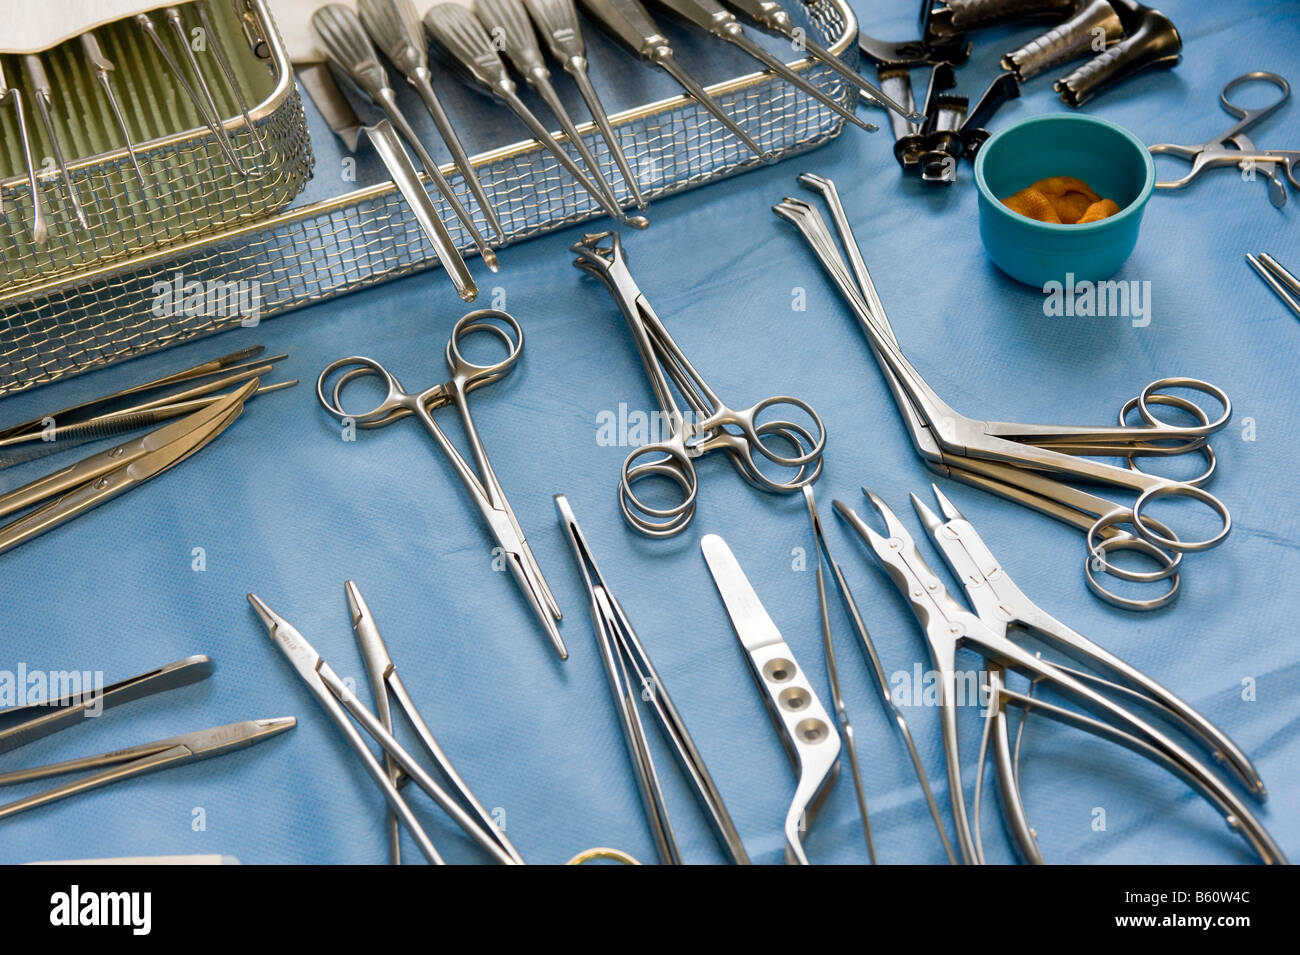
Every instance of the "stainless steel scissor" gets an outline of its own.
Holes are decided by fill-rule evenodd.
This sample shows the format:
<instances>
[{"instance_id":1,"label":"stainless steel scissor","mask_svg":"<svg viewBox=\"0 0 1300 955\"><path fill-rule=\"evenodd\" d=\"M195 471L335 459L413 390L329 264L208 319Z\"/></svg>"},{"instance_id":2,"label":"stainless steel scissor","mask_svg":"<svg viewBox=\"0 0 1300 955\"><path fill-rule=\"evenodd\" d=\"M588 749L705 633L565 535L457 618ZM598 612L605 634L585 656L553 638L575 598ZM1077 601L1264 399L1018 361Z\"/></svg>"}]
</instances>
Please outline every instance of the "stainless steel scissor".
<instances>
[{"instance_id":1,"label":"stainless steel scissor","mask_svg":"<svg viewBox=\"0 0 1300 955\"><path fill-rule=\"evenodd\" d=\"M1279 208L1286 204L1287 191L1275 168L1279 166L1294 189L1300 190L1300 148L1289 150L1259 150L1243 133L1279 109L1290 97L1290 86L1286 79L1277 74L1265 71L1254 71L1239 76L1228 83L1220 94L1221 105L1230 114L1238 118L1236 123L1212 140L1196 145L1162 143L1149 146L1150 153L1174 155L1192 163L1189 172L1181 178L1155 182L1156 189L1183 188L1200 176L1205 170L1224 165L1238 165L1244 168L1249 164L1260 166L1269 178L1271 203ZM1277 87L1282 94L1274 102L1262 107L1249 109L1235 104L1228 98L1236 88L1253 81L1264 81Z\"/></svg>"},{"instance_id":2,"label":"stainless steel scissor","mask_svg":"<svg viewBox=\"0 0 1300 955\"><path fill-rule=\"evenodd\" d=\"M1178 741L1102 691L1152 712L1196 741L1255 795L1263 799L1264 786L1253 766L1236 745L1209 720L1151 678L1049 615L1022 593L958 509L934 487L944 521L913 495L912 504L956 577L960 578L976 611L972 613L951 596L895 513L875 493L863 490L886 524L882 535L839 500L834 507L870 547L922 625L940 684L941 722L951 800L961 854L966 864L984 862L977 833L968 821L958 748L956 684L956 651L965 646L984 657L990 669L988 716L997 722L991 728L1004 811L1018 848L1029 862L1043 861L1020 797L1005 718L1005 706L1013 704L1118 743L1154 761L1181 778L1221 812L1230 828L1241 833L1265 862L1286 864L1284 855L1241 798ZM1091 716L1008 689L1001 680L1002 668L1014 670L1080 704ZM1051 663L1011 638L1014 632L1032 633L1092 672Z\"/></svg>"},{"instance_id":3,"label":"stainless steel scissor","mask_svg":"<svg viewBox=\"0 0 1300 955\"><path fill-rule=\"evenodd\" d=\"M1087 548L1084 570L1088 585L1098 596L1126 609L1145 610L1167 605L1178 592L1182 554L1218 546L1228 535L1232 523L1226 505L1202 487L1216 469L1207 438L1226 424L1232 411L1229 399L1218 387L1195 378L1164 378L1150 383L1119 411L1119 424L1112 426L1039 425L979 420L960 415L933 390L902 353L856 243L832 181L804 173L800 181L825 195L851 266L844 259L820 213L807 202L786 198L773 209L798 227L855 314L869 340L918 452L934 471L1026 505L1086 532ZM1145 511L1158 499L1186 498L1210 508L1221 524L1216 533L1202 540L1186 540ZM1138 470L1137 456L1182 454L1192 451L1204 453L1210 466L1195 479L1179 481ZM1164 593L1148 599L1130 598L1105 589L1096 577L1099 570L1124 580L1142 583L1168 581ZM1142 571L1116 565L1106 557L1113 550L1137 550L1161 564L1156 570ZM1066 480L1115 487L1137 495L1130 507L1067 484ZM1176 388L1199 391L1216 400L1224 410L1215 420L1190 399L1166 392ZM1156 405L1173 406L1195 417L1196 425L1177 426L1161 422L1152 409ZM1131 427L1125 420L1133 410L1140 411L1144 424ZM1096 460L1091 457L1127 458L1127 467Z\"/></svg>"},{"instance_id":4,"label":"stainless steel scissor","mask_svg":"<svg viewBox=\"0 0 1300 955\"><path fill-rule=\"evenodd\" d=\"M562 659L568 654L555 622L561 618L560 610L492 467L467 405L468 392L500 379L512 369L523 351L524 337L518 321L504 311L489 309L470 312L456 322L445 350L451 379L418 392L407 392L395 376L373 359L351 355L333 362L322 371L317 382L317 397L326 411L341 422L365 429L382 427L413 414L442 449L472 497L529 604ZM368 411L356 413L344 409L341 394L351 381L376 376L387 389L384 399ZM474 364L462 354L463 343L476 334L494 337L505 345L509 353L495 364ZM459 412L474 462L467 461L432 416L433 410L453 404ZM337 375L331 389L327 383Z\"/></svg>"},{"instance_id":5,"label":"stainless steel scissor","mask_svg":"<svg viewBox=\"0 0 1300 955\"><path fill-rule=\"evenodd\" d=\"M769 397L746 409L736 410L725 404L700 376L655 313L629 272L617 232L588 235L570 249L577 254L576 267L598 277L608 288L629 326L656 398L668 437L634 449L624 461L619 489L622 512L632 528L651 537L669 537L681 532L691 522L696 509L698 482L693 459L722 448L745 479L762 490L791 493L820 476L826 431L817 413L803 400L785 395ZM669 507L654 507L637 497L632 485L650 477L668 478L679 487L683 500ZM762 461L794 473L781 481L763 472ZM675 400L670 383L674 383L688 406L689 419ZM800 421L780 420L780 413L795 413Z\"/></svg>"}]
</instances>

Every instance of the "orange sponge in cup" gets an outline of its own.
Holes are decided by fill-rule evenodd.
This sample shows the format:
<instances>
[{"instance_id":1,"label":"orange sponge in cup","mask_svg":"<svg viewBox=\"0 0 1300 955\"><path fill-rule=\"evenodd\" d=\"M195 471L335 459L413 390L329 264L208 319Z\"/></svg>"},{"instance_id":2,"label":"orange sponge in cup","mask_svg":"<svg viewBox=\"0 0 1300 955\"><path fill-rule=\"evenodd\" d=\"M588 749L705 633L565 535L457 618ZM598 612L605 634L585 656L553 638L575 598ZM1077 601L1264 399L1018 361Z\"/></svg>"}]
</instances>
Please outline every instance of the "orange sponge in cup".
<instances>
[{"instance_id":1,"label":"orange sponge in cup","mask_svg":"<svg viewBox=\"0 0 1300 955\"><path fill-rule=\"evenodd\" d=\"M1119 212L1119 207L1113 200L1103 199L1082 180L1065 176L1055 176L1040 180L1011 196L1001 199L1002 203L1015 212L1038 221L1060 224L1081 224L1099 221Z\"/></svg>"}]
</instances>

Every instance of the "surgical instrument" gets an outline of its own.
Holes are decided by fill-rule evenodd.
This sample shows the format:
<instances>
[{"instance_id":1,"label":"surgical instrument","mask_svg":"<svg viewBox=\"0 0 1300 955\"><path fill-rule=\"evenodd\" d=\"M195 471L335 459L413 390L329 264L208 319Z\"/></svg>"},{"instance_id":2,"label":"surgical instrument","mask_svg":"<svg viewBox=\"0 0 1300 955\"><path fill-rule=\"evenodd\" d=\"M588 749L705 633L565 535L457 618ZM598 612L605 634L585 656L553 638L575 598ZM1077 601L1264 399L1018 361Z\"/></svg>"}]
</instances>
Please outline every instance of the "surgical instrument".
<instances>
[{"instance_id":1,"label":"surgical instrument","mask_svg":"<svg viewBox=\"0 0 1300 955\"><path fill-rule=\"evenodd\" d=\"M24 783L86 770L98 771L65 784L0 806L0 819L119 781L150 772L221 755L258 743L296 726L292 716L241 722L194 732L155 742L43 766L0 773L0 786ZM85 687L61 697L0 711L0 753L8 752L120 705L206 679L214 671L211 658L198 654L105 687Z\"/></svg>"},{"instance_id":2,"label":"surgical instrument","mask_svg":"<svg viewBox=\"0 0 1300 955\"><path fill-rule=\"evenodd\" d=\"M494 209L475 171L474 167L435 90L432 73L429 68L429 53L425 31L412 0L360 0L358 7L359 16L368 33L422 100L463 179L476 199L488 226L498 239L503 239L505 234Z\"/></svg>"},{"instance_id":3,"label":"surgical instrument","mask_svg":"<svg viewBox=\"0 0 1300 955\"><path fill-rule=\"evenodd\" d=\"M525 337L517 320L501 310L477 310L464 316L454 324L445 352L450 379L418 392L407 392L395 376L373 359L354 356L340 359L327 366L318 377L317 396L324 409L339 421L363 429L379 428L414 414L445 454L472 498L530 607L563 660L568 654L555 622L562 614L522 531L491 464L469 410L467 395L474 389L497 381L510 372L522 353ZM374 377L387 390L384 398L370 410L358 414L343 409L342 392L351 381ZM508 354L495 364L484 365L471 362L462 354L463 343L477 334L496 339L508 348ZM436 421L432 412L448 405L455 405L471 448L472 464L464 458ZM332 390L327 390L327 381L337 374Z\"/></svg>"},{"instance_id":4,"label":"surgical instrument","mask_svg":"<svg viewBox=\"0 0 1300 955\"><path fill-rule=\"evenodd\" d=\"M213 135L228 164L245 180L251 176L241 162L205 85L206 98L202 98L186 78L180 64L160 34L148 13L136 14L135 21L140 29L149 39L164 61L176 82L201 116L204 123ZM179 42L188 55L188 59L203 83L202 75L188 45L188 39L176 8L169 8L165 14L174 31L179 34Z\"/></svg>"},{"instance_id":5,"label":"surgical instrument","mask_svg":"<svg viewBox=\"0 0 1300 955\"><path fill-rule=\"evenodd\" d=\"M548 107L590 171L592 180L608 202L618 209L617 220L627 221L636 228L643 228L648 224L642 216L630 221L623 215L619 198L604 176L599 164L569 115L551 81L550 73L544 63L531 20L520 0L475 0L474 11L507 59Z\"/></svg>"},{"instance_id":6,"label":"surgical instrument","mask_svg":"<svg viewBox=\"0 0 1300 955\"><path fill-rule=\"evenodd\" d=\"M652 387L668 436L634 449L623 462L619 487L620 506L631 527L647 536L663 538L682 532L694 517L698 492L698 479L692 459L722 449L743 477L758 489L774 492L791 492L819 477L826 438L825 428L814 409L801 399L783 395L769 397L746 409L735 410L724 403L699 374L665 328L630 274L617 232L587 235L570 249L578 255L574 265L602 280L624 316ZM671 507L654 507L638 497L632 486L640 480L664 477L675 483L683 498ZM760 460L795 473L782 482L764 473ZM686 401L689 418L674 399L670 380ZM809 423L781 420L779 414L793 411ZM780 454L787 448L795 454Z\"/></svg>"},{"instance_id":7,"label":"surgical instrument","mask_svg":"<svg viewBox=\"0 0 1300 955\"><path fill-rule=\"evenodd\" d=\"M252 120L249 107L232 65L211 19L206 0L192 0L207 39L208 48L215 56L227 86L237 103L241 114L251 135L259 150L265 153L266 145L260 129Z\"/></svg>"},{"instance_id":8,"label":"surgical instrument","mask_svg":"<svg viewBox=\"0 0 1300 955\"><path fill-rule=\"evenodd\" d=\"M1213 457L1206 440L1229 421L1232 405L1221 389L1195 378L1165 378L1149 383L1119 416L1140 409L1144 424L1103 427L1040 425L975 420L959 414L940 398L902 354L831 180L805 173L799 181L825 196L852 267L847 265L819 212L807 202L788 198L773 208L777 215L796 225L859 320L916 447L927 465L941 474L978 486L1040 511L1084 531L1088 545L1083 569L1090 588L1100 597L1126 609L1149 610L1168 604L1179 590L1178 567L1185 552L1207 550L1222 542L1232 527L1227 506L1201 486L1213 474ZM1222 523L1218 532L1202 540L1184 540L1145 511L1156 499L1186 498L1210 508ZM1139 456L1180 454L1202 450L1212 464L1200 477L1180 481L1140 471L1133 459ZM1169 581L1167 592L1146 601L1123 597L1100 586L1093 569L1133 582ZM1137 500L1128 508L1072 486L1052 476L1115 487L1137 493ZM1138 550L1163 566L1149 573L1117 566L1106 559L1108 549ZM1194 402L1165 392L1176 387L1206 393L1224 407L1220 417L1214 420ZM1164 424L1150 408L1157 404L1176 406L1197 418L1193 426ZM1089 459L1114 455L1128 459L1127 468ZM1123 523L1133 526L1133 535L1116 527Z\"/></svg>"},{"instance_id":9,"label":"surgical instrument","mask_svg":"<svg viewBox=\"0 0 1300 955\"><path fill-rule=\"evenodd\" d=\"M707 812L720 843L736 864L750 864L744 845L700 754L672 700L617 598L611 593L565 495L557 494L553 500L587 589L598 648L617 709L656 848L663 863L677 865L683 862L638 706L638 698L648 701L683 770L691 777L698 800Z\"/></svg>"},{"instance_id":10,"label":"surgical instrument","mask_svg":"<svg viewBox=\"0 0 1300 955\"><path fill-rule=\"evenodd\" d=\"M283 355L247 362L240 361L244 356L260 353L262 348L257 346L164 378L127 389L0 430L0 470L99 439L120 436L143 427L157 425L208 406L222 397L218 391L269 374ZM249 398L296 385L297 379L261 386ZM142 397L156 391L193 381L199 383L150 398ZM125 404L131 397L141 397L137 404Z\"/></svg>"},{"instance_id":11,"label":"surgical instrument","mask_svg":"<svg viewBox=\"0 0 1300 955\"><path fill-rule=\"evenodd\" d=\"M23 66L32 99L35 103L54 156L56 164L77 223L83 231L89 229L89 223L63 153L58 132L50 111L52 106L52 86L39 55L29 54L22 57Z\"/></svg>"},{"instance_id":12,"label":"surgical instrument","mask_svg":"<svg viewBox=\"0 0 1300 955\"><path fill-rule=\"evenodd\" d=\"M705 109L759 158L766 161L772 154L763 149L708 93L677 61L667 39L638 0L578 0L582 7L609 36L635 56L665 71L701 106Z\"/></svg>"},{"instance_id":13,"label":"surgical instrument","mask_svg":"<svg viewBox=\"0 0 1300 955\"><path fill-rule=\"evenodd\" d=\"M818 553L819 604L823 623L823 639L828 651L828 673L835 668L832 662L833 648L828 642L828 613L821 570L823 556L829 566L864 655L872 671L881 704L892 714L895 727L907 750L914 771L947 858L954 865L957 861L949 842L945 826L909 726L900 706L894 700L888 676L843 572L831 553L811 487L806 485L804 492L809 509ZM848 744L851 734L845 733L846 746L854 763L852 747ZM865 798L860 800L865 829L866 827ZM834 696L839 693L832 681ZM841 707L838 700L835 705L838 712Z\"/></svg>"},{"instance_id":14,"label":"surgical instrument","mask_svg":"<svg viewBox=\"0 0 1300 955\"><path fill-rule=\"evenodd\" d=\"M388 75L356 13L351 8L331 2L312 13L311 24L313 35L333 68L347 76L355 87L383 112L414 151L424 170L467 232L489 270L496 272L499 268L498 258L479 231L470 214L463 206L398 105L395 91L390 86Z\"/></svg>"},{"instance_id":15,"label":"surgical instrument","mask_svg":"<svg viewBox=\"0 0 1300 955\"><path fill-rule=\"evenodd\" d=\"M879 128L874 124L863 121L856 114L795 71L750 38L734 15L715 0L650 0L654 5L663 9L672 16L742 50L777 76L830 109L842 118L869 132L875 131Z\"/></svg>"},{"instance_id":16,"label":"surgical instrument","mask_svg":"<svg viewBox=\"0 0 1300 955\"><path fill-rule=\"evenodd\" d=\"M1234 78L1221 90L1220 103L1227 112L1239 120L1213 140L1196 145L1161 143L1149 146L1150 152L1156 155L1171 155L1190 161L1191 168L1182 178L1156 181L1157 189L1174 189L1186 187L1208 169L1224 165L1237 165L1246 170L1255 166L1263 166L1272 172L1274 166L1280 167L1293 187L1300 191L1300 148L1289 150L1259 150L1241 134L1279 109L1291 96L1290 84L1281 75L1265 71L1254 71ZM1254 81L1263 81L1277 87L1281 95L1269 105L1256 108L1241 107L1231 101L1228 96L1238 87ZM1276 184L1270 183L1270 200L1275 207L1282 208L1287 200L1287 191L1275 177L1270 177Z\"/></svg>"},{"instance_id":17,"label":"surgical instrument","mask_svg":"<svg viewBox=\"0 0 1300 955\"><path fill-rule=\"evenodd\" d=\"M809 36L809 31L795 25L788 12L774 0L725 0L728 4L765 32L787 38L796 44L796 48L806 53L815 61L828 67L843 79L855 86L878 105L915 123L924 123L924 115L898 102L862 76Z\"/></svg>"},{"instance_id":18,"label":"surgical instrument","mask_svg":"<svg viewBox=\"0 0 1300 955\"><path fill-rule=\"evenodd\" d=\"M257 390L259 383L256 377L210 405L137 438L104 451L0 496L0 518L35 506L30 512L0 527L0 554L9 550L153 478L202 449L234 422L242 411L245 401Z\"/></svg>"},{"instance_id":19,"label":"surgical instrument","mask_svg":"<svg viewBox=\"0 0 1300 955\"><path fill-rule=\"evenodd\" d=\"M644 210L647 204L636 175L630 165L589 76L585 45L573 0L524 0L524 4L547 45L551 54L572 78L621 173L637 208Z\"/></svg>"},{"instance_id":20,"label":"surgical instrument","mask_svg":"<svg viewBox=\"0 0 1300 955\"><path fill-rule=\"evenodd\" d=\"M503 102L529 130L537 141L557 160L583 189L594 198L605 212L617 221L626 221L638 228L644 227L644 217L627 217L615 201L610 199L583 171L519 97L517 89L498 53L499 41L490 36L483 24L473 12L455 3L437 4L426 12L423 21L438 53L466 84L480 89Z\"/></svg>"},{"instance_id":21,"label":"surgical instrument","mask_svg":"<svg viewBox=\"0 0 1300 955\"><path fill-rule=\"evenodd\" d=\"M354 595L355 585L347 589L361 652L377 694L376 703L385 717L378 717L358 701L356 694L298 631L254 593L246 596L271 638L357 755L366 771L383 792L394 814L404 823L429 863L445 864L388 772L381 766L348 716L352 716L401 770L497 862L505 865L522 864L522 859L453 769L449 776L460 797L476 809L473 816L455 798L444 790L395 739L385 723L391 726L388 695L391 691L429 753L444 769L451 766L404 689L372 621Z\"/></svg>"},{"instance_id":22,"label":"surgical instrument","mask_svg":"<svg viewBox=\"0 0 1300 955\"><path fill-rule=\"evenodd\" d=\"M423 186L418 173L390 121L385 118L372 125L363 124L327 67L319 63L297 68L297 76L332 130L349 149L355 152L363 132L374 147L394 183L430 244L461 299L470 303L478 297L478 288L463 257L438 213L437 207Z\"/></svg>"},{"instance_id":23,"label":"surgical instrument","mask_svg":"<svg viewBox=\"0 0 1300 955\"><path fill-rule=\"evenodd\" d=\"M789 647L764 608L724 539L711 533L701 539L701 549L769 713L780 734L799 781L784 821L786 864L810 864L801 840L838 775L841 739Z\"/></svg>"},{"instance_id":24,"label":"surgical instrument","mask_svg":"<svg viewBox=\"0 0 1300 955\"><path fill-rule=\"evenodd\" d=\"M428 753L457 792L466 810L472 815L481 831L488 835L519 865L524 861L491 814L478 800L455 768L419 713L398 673L372 615L356 584L350 580L344 583L352 623L370 682L377 714L384 729L391 735L393 731L391 701L395 700ZM394 864L401 864L399 822L396 815L389 812L390 858ZM390 753L385 752L385 768L394 787L400 786L405 777Z\"/></svg>"},{"instance_id":25,"label":"surgical instrument","mask_svg":"<svg viewBox=\"0 0 1300 955\"><path fill-rule=\"evenodd\" d=\"M27 173L29 189L33 205L32 238L37 245L43 245L48 239L48 226L40 187L37 181L29 136L22 101L22 92L17 88L9 85L5 77L3 59L0 57L0 104L7 102L13 106ZM0 211L4 204L0 198Z\"/></svg>"},{"instance_id":26,"label":"surgical instrument","mask_svg":"<svg viewBox=\"0 0 1300 955\"><path fill-rule=\"evenodd\" d=\"M1300 319L1300 279L1298 279L1269 254L1261 252L1256 256L1247 253L1246 258L1250 265L1293 313Z\"/></svg>"},{"instance_id":27,"label":"surgical instrument","mask_svg":"<svg viewBox=\"0 0 1300 955\"><path fill-rule=\"evenodd\" d=\"M816 551L816 578L821 638L832 702L844 750L848 757L869 860L873 865L877 864L876 854L853 728L849 718L840 683L832 633L823 565L822 549L825 541L812 487L805 485L803 491L814 535Z\"/></svg>"},{"instance_id":28,"label":"surgical instrument","mask_svg":"<svg viewBox=\"0 0 1300 955\"><path fill-rule=\"evenodd\" d=\"M93 32L89 30L81 35L79 39L84 54L99 83L120 132L131 163L142 190L148 190L147 183L117 98L113 89L111 74L116 71L114 64L106 56Z\"/></svg>"},{"instance_id":29,"label":"surgical instrument","mask_svg":"<svg viewBox=\"0 0 1300 955\"><path fill-rule=\"evenodd\" d=\"M982 863L967 817L958 746L955 653L961 647L971 648L995 665L1012 669L1070 698L1091 713L1091 717L1037 698L1017 700L999 683L999 705L1011 701L1130 748L1176 774L1222 812L1229 827L1241 833L1266 863L1285 863L1285 857L1241 798L1177 741L1101 691L1108 689L1150 710L1198 742L1254 794L1263 799L1263 784L1250 762L1222 731L1155 681L1043 611L1021 592L962 514L934 487L945 521L913 495L912 504L970 598L974 614L957 602L925 561L903 523L877 495L862 489L886 524L886 534L878 533L841 501L834 502L837 511L872 550L922 626L940 682L941 721L952 807L964 862ZM1026 822L1010 763L1005 731L994 730L999 774L1010 825L1019 848L1029 861L1041 861L1033 834ZM1105 677L1048 662L1010 638L1012 630L1032 633L1079 663Z\"/></svg>"},{"instance_id":30,"label":"surgical instrument","mask_svg":"<svg viewBox=\"0 0 1300 955\"><path fill-rule=\"evenodd\" d=\"M81 720L97 717L111 708L169 690L198 682L210 676L215 666L207 655L194 655L107 686L80 687L59 698L31 702L0 711L0 754L6 753L68 727Z\"/></svg>"}]
</instances>

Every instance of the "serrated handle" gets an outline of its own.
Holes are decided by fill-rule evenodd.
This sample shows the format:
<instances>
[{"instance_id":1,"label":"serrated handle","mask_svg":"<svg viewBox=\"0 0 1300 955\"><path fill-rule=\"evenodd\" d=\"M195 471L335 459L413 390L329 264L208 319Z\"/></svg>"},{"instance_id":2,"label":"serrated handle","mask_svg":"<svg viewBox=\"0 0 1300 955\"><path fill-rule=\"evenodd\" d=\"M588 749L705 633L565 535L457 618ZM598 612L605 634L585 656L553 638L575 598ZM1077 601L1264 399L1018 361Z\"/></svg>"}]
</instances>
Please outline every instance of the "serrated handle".
<instances>
[{"instance_id":1,"label":"serrated handle","mask_svg":"<svg viewBox=\"0 0 1300 955\"><path fill-rule=\"evenodd\" d=\"M358 16L352 9L341 4L329 4L314 12L310 21L313 35L325 55L341 69L366 93L374 96L389 86L387 74Z\"/></svg>"},{"instance_id":2,"label":"serrated handle","mask_svg":"<svg viewBox=\"0 0 1300 955\"><path fill-rule=\"evenodd\" d=\"M548 72L542 60L535 33L527 12L520 0L475 0L475 11L481 21L501 47L502 51L520 73L527 77Z\"/></svg>"},{"instance_id":3,"label":"serrated handle","mask_svg":"<svg viewBox=\"0 0 1300 955\"><path fill-rule=\"evenodd\" d=\"M1005 55L1003 61L1004 68L1013 70L1020 80L1026 80L1089 53L1093 43L1096 30L1101 29L1107 46L1123 37L1123 29L1118 16L1106 0L1094 0L1077 15L1014 51Z\"/></svg>"},{"instance_id":4,"label":"serrated handle","mask_svg":"<svg viewBox=\"0 0 1300 955\"><path fill-rule=\"evenodd\" d=\"M427 68L427 48L423 26L411 0L358 0L358 11L361 22L373 41L405 76L421 68Z\"/></svg>"},{"instance_id":5,"label":"serrated handle","mask_svg":"<svg viewBox=\"0 0 1300 955\"><path fill-rule=\"evenodd\" d=\"M573 0L524 0L524 5L545 40L552 55L564 64L575 58L585 58L585 45Z\"/></svg>"},{"instance_id":6,"label":"serrated handle","mask_svg":"<svg viewBox=\"0 0 1300 955\"><path fill-rule=\"evenodd\" d=\"M471 11L455 3L447 2L432 7L423 18L424 27L456 69L472 81L493 92L513 84L484 26Z\"/></svg>"}]
</instances>

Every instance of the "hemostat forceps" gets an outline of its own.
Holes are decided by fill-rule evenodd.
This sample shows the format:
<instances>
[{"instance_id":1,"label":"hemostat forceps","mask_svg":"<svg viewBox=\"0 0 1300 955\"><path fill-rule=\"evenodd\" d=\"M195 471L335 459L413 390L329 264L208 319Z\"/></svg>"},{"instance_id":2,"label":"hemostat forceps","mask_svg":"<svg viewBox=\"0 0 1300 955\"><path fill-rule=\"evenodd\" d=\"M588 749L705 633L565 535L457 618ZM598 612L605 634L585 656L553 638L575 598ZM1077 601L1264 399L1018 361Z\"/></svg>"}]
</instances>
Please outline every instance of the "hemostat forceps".
<instances>
[{"instance_id":1,"label":"hemostat forceps","mask_svg":"<svg viewBox=\"0 0 1300 955\"><path fill-rule=\"evenodd\" d=\"M836 510L872 549L922 625L935 668L940 674L941 720L951 800L962 857L967 864L984 861L967 817L957 738L956 651L963 646L974 650L997 667L1012 669L1069 698L1092 713L1093 717L1005 689L997 672L991 682L997 708L1012 703L1117 742L1176 774L1223 813L1229 827L1240 832L1266 863L1286 863L1284 855L1238 795L1173 738L1101 692L1105 688L1151 710L1192 737L1259 796L1264 788L1252 765L1223 732L1159 684L1041 610L1016 587L962 514L935 488L945 522L913 495L912 503L957 577L961 578L976 612L972 613L955 600L928 565L904 525L879 497L863 489L885 522L887 536L878 533L842 502L835 501ZM1005 721L992 730L1004 809L1016 843L1027 860L1042 862L1019 796ZM1048 662L1011 639L1010 630L1027 630L1107 678Z\"/></svg>"},{"instance_id":2,"label":"hemostat forceps","mask_svg":"<svg viewBox=\"0 0 1300 955\"><path fill-rule=\"evenodd\" d=\"M443 451L473 499L535 616L542 624L562 660L568 654L555 622L562 615L493 469L469 411L467 396L470 391L503 378L514 366L523 350L523 331L513 316L499 310L478 310L461 317L454 326L445 351L451 379L418 392L407 392L396 378L376 360L355 356L343 358L328 365L319 375L316 394L323 408L340 422L350 422L362 430L382 427L414 414ZM346 412L340 399L348 383L366 377L378 378L386 388L385 399L365 413ZM478 365L463 357L462 344L476 333L494 336L510 350L504 358L491 365ZM457 407L469 443L473 464L466 460L434 419L432 411L450 405ZM327 392L327 381L339 374L331 390Z\"/></svg>"},{"instance_id":3,"label":"hemostat forceps","mask_svg":"<svg viewBox=\"0 0 1300 955\"><path fill-rule=\"evenodd\" d=\"M619 715L656 847L662 862L675 865L683 862L638 707L638 697L649 702L683 769L692 779L696 794L708 814L722 846L737 864L750 864L744 845L700 754L672 700L617 598L612 594L599 569L566 497L560 494L555 495L556 510L586 584L598 647Z\"/></svg>"},{"instance_id":4,"label":"hemostat forceps","mask_svg":"<svg viewBox=\"0 0 1300 955\"><path fill-rule=\"evenodd\" d=\"M841 741L830 717L749 582L723 538L712 534L703 536L700 546L757 684L763 691L764 701L798 776L797 787L784 821L786 863L809 865L801 839L838 775Z\"/></svg>"},{"instance_id":5,"label":"hemostat forceps","mask_svg":"<svg viewBox=\"0 0 1300 955\"><path fill-rule=\"evenodd\" d=\"M825 195L852 266L846 264L822 217L810 203L787 198L773 210L797 226L855 314L869 340L916 447L929 467L941 474L983 488L1082 529L1087 533L1086 580L1096 595L1126 609L1154 609L1171 601L1179 587L1178 567L1184 552L1210 549L1223 541L1232 526L1226 505L1200 486L1214 471L1214 459L1206 438L1226 424L1232 411L1227 395L1215 386L1193 378L1164 378L1149 384L1121 410L1118 426L1102 427L1025 424L969 419L944 402L903 355L853 236L832 181L804 173L800 181ZM1145 511L1157 498L1187 497L1214 510L1223 526L1205 540L1184 540ZM1180 481L1139 471L1133 458L1143 455L1171 455L1200 450L1211 464L1205 473L1192 480ZM1115 595L1097 583L1094 568L1133 582L1170 581L1165 594L1147 601ZM1162 563L1155 571L1135 571L1110 563L1105 555L1111 549L1135 549ZM1122 488L1138 495L1131 509L1065 483L1055 477ZM1206 392L1223 406L1222 415L1214 420L1191 400L1163 392L1174 387ZM1150 409L1160 403L1191 413L1198 421L1189 427L1164 424ZM1088 459L1092 456L1120 456L1130 459L1127 468ZM1133 409L1140 410L1145 425L1134 427L1123 423ZM1133 526L1135 535L1119 529L1120 523Z\"/></svg>"},{"instance_id":6,"label":"hemostat forceps","mask_svg":"<svg viewBox=\"0 0 1300 955\"><path fill-rule=\"evenodd\" d=\"M296 629L255 594L246 595L273 640L298 673L314 697L356 753L366 771L383 792L395 816L406 825L426 858L435 865L444 862L399 791L399 770L430 797L472 838L500 864L523 864L523 860L456 771L416 709L397 672L371 615L354 584L349 580L347 590L352 621L374 693L378 716L360 703L355 694ZM397 702L425 748L453 785L460 801L448 794L393 737L389 692ZM387 770L379 763L350 719L349 713L379 745L385 754ZM398 840L390 830L390 846L394 851ZM393 861L400 862L400 856L394 854Z\"/></svg>"},{"instance_id":7,"label":"hemostat forceps","mask_svg":"<svg viewBox=\"0 0 1300 955\"><path fill-rule=\"evenodd\" d=\"M722 448L745 479L761 490L786 493L813 482L820 475L826 431L814 409L801 399L783 395L769 397L744 410L732 410L713 392L669 334L630 275L617 233L607 232L587 236L570 249L578 255L575 266L598 277L605 284L623 314L634 339L669 433L668 438L636 448L624 461L619 489L623 515L634 529L651 537L669 537L681 532L694 518L699 482L692 459ZM654 508L637 497L632 485L648 477L665 477L677 484L684 498L668 508ZM759 465L762 459L795 472L788 480L778 481L765 474ZM797 412L807 424L765 417L786 409ZM673 396L670 379L682 395L694 420L686 418ZM780 454L777 448L794 450L795 454Z\"/></svg>"}]
</instances>

